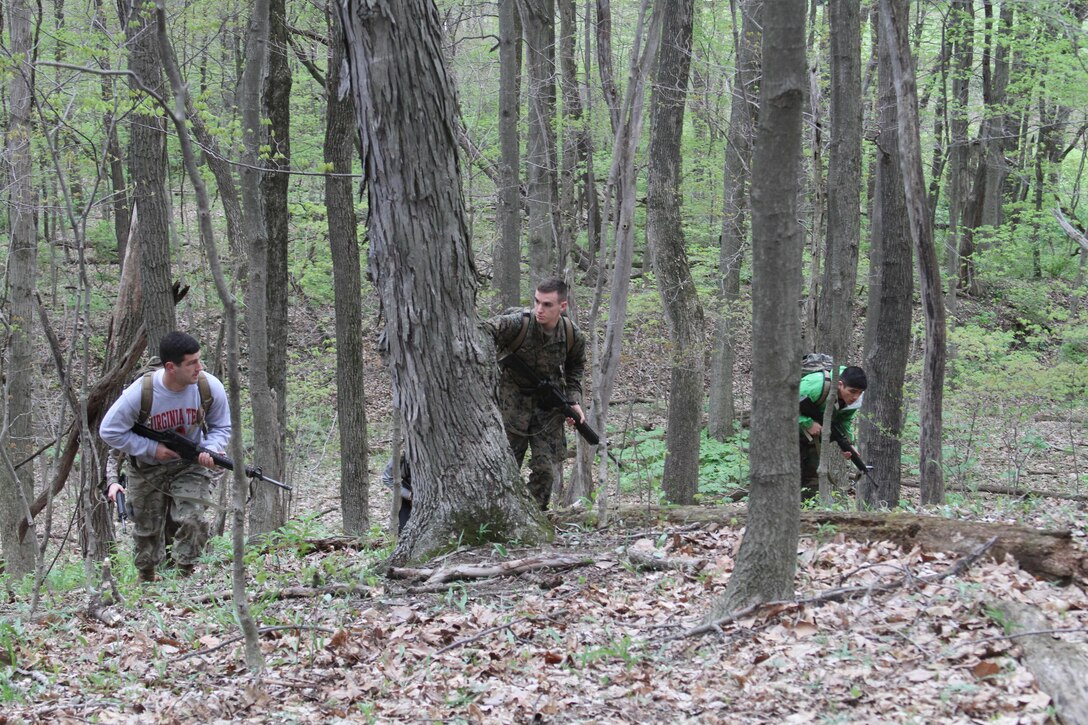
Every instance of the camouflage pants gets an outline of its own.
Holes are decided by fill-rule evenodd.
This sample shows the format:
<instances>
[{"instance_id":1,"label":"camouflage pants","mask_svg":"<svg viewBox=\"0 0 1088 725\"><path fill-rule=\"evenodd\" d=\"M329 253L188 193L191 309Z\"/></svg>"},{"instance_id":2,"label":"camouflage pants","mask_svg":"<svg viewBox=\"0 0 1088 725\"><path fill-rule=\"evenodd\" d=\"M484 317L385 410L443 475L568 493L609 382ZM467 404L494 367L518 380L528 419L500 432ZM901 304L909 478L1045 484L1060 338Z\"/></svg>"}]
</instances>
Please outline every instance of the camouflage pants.
<instances>
[{"instance_id":1,"label":"camouflage pants","mask_svg":"<svg viewBox=\"0 0 1088 725\"><path fill-rule=\"evenodd\" d=\"M818 437L813 440L807 439L803 433L800 437L801 491L802 501L818 497L819 493L819 481L818 470L820 459L820 441Z\"/></svg>"},{"instance_id":2,"label":"camouflage pants","mask_svg":"<svg viewBox=\"0 0 1088 725\"><path fill-rule=\"evenodd\" d=\"M212 504L212 471L197 464L180 461L159 465L131 464L129 470L127 504L131 511L135 549L135 565L138 570L154 570L169 555L176 565L192 567L202 553L210 535L210 527L203 517L207 507Z\"/></svg>"},{"instance_id":3,"label":"camouflage pants","mask_svg":"<svg viewBox=\"0 0 1088 725\"><path fill-rule=\"evenodd\" d=\"M564 431L564 419L561 413L551 410L541 410L530 396L507 396L502 402L504 424L513 455L520 469L527 451L531 451L529 466L530 471L528 489L543 511L547 509L553 487L559 479L566 452L566 443Z\"/></svg>"}]
</instances>

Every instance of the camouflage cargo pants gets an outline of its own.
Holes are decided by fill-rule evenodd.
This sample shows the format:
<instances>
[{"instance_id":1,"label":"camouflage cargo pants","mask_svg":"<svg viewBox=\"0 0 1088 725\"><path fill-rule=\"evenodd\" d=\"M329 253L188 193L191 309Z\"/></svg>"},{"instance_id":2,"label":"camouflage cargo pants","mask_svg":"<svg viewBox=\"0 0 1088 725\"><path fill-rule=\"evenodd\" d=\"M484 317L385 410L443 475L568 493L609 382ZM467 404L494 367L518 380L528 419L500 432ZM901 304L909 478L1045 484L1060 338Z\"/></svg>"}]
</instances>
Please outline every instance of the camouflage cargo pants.
<instances>
[{"instance_id":1,"label":"camouflage cargo pants","mask_svg":"<svg viewBox=\"0 0 1088 725\"><path fill-rule=\"evenodd\" d=\"M504 425L514 457L520 469L527 451L530 452L528 489L543 511L547 509L553 487L559 481L566 450L563 415L557 411L540 409L531 396L513 396L508 393L502 403Z\"/></svg>"},{"instance_id":2,"label":"camouflage cargo pants","mask_svg":"<svg viewBox=\"0 0 1088 725\"><path fill-rule=\"evenodd\" d=\"M212 471L197 464L180 461L159 465L130 465L127 505L131 510L135 548L135 567L141 571L153 571L169 555L179 567L192 567L202 553L209 538L210 528L204 518L205 510L212 504Z\"/></svg>"}]
</instances>

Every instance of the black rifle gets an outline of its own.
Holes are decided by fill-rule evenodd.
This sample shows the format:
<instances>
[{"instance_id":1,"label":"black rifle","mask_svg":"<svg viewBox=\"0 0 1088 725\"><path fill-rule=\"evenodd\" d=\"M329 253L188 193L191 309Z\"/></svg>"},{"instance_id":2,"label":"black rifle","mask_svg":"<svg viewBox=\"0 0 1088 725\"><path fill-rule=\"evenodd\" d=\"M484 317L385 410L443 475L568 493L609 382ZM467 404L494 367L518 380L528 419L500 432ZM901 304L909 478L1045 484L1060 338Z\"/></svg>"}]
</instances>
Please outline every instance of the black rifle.
<instances>
[{"instance_id":1,"label":"black rifle","mask_svg":"<svg viewBox=\"0 0 1088 725\"><path fill-rule=\"evenodd\" d=\"M174 431L157 431L136 422L131 430L138 435L161 443L185 460L196 462L200 453L207 453L216 465L227 470L234 470L234 463L229 457L200 446ZM272 484L286 490L291 491L291 487L281 482L264 475L259 467L245 466L244 471L247 476Z\"/></svg>"},{"instance_id":2,"label":"black rifle","mask_svg":"<svg viewBox=\"0 0 1088 725\"><path fill-rule=\"evenodd\" d=\"M830 437L844 453L849 453L851 462L860 472L866 475L870 474L872 467L865 464L856 448L851 443L846 434L845 427L840 423L832 421ZM819 423L822 423L823 415L818 406L808 398L801 399L799 410L801 415L808 417Z\"/></svg>"},{"instance_id":3,"label":"black rifle","mask_svg":"<svg viewBox=\"0 0 1088 725\"><path fill-rule=\"evenodd\" d=\"M115 501L114 501L117 511L117 517L118 521L121 525L122 531L127 530L127 522L128 518L125 494L123 490L118 490L115 495Z\"/></svg>"},{"instance_id":4,"label":"black rifle","mask_svg":"<svg viewBox=\"0 0 1088 725\"><path fill-rule=\"evenodd\" d=\"M558 409L568 418L575 421L575 426L580 436L591 445L596 446L600 444L600 437L594 429L582 420L573 408L571 403L555 383L541 379L531 367L516 354L510 354L501 361L533 386L537 402L540 407L546 410ZM622 466L609 449L608 456L622 470Z\"/></svg>"}]
</instances>

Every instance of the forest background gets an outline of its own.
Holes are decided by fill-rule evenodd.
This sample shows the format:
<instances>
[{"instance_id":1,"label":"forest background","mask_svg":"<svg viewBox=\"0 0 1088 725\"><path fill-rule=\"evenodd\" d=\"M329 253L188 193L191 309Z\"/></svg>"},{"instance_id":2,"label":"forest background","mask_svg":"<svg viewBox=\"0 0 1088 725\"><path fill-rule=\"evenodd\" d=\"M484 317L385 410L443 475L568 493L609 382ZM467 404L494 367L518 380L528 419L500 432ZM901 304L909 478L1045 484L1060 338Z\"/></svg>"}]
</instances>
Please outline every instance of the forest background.
<instances>
[{"instance_id":1,"label":"forest background","mask_svg":"<svg viewBox=\"0 0 1088 725\"><path fill-rule=\"evenodd\" d=\"M41 592L94 586L117 531L99 491L103 462L96 421L163 332L177 326L198 334L212 370L231 381L239 435L235 454L296 487L293 498L259 486L248 509L248 529L297 543L338 532L369 537L375 558L411 559L435 548L416 537L387 549L388 493L371 483L401 438L426 462L418 431L393 414L413 380L390 383L379 337L404 302L380 288L383 261L355 231L374 210L359 193L373 138L359 132L350 94L342 94L343 31L331 7L254 3L103 7L11 2L5 8L6 215L2 543L8 592L36 612ZM1088 3L950 2L808 3L803 41L807 68L796 214L805 256L770 262L799 272L794 328L758 331L784 339L775 350L792 367L802 350L821 349L871 371L861 442L874 474L852 484L832 467L820 508L923 507L929 513L1026 520L1084 532L1078 509L995 511L979 490L1049 493L1068 503L1084 499L1079 453L1083 439L1086 338L1082 321L1086 240L1078 209L1085 152L1083 25ZM753 335L752 158L761 109L763 2L554 3L438 3L443 56L456 87L464 228L471 241L476 312L483 315L526 304L533 280L558 272L574 283L573 314L593 342L590 418L625 465L619 472L582 444L557 502L592 510L600 524L620 502L691 504L741 499L749 487L749 435L741 424L760 364ZM924 179L900 173L902 60L917 69L916 149L924 151ZM350 574L377 588L368 574L331 560L287 566L284 577ZM886 3L911 51L897 58L879 33ZM438 531L462 544L496 538L481 523ZM3 626L10 662L31 623L20 617ZM17 702L42 681L5 682L5 697ZM597 648L600 659L630 659L614 642ZM212 634L193 631L172 640L190 647ZM425 240L404 240L420 256L435 251ZM478 706L470 688L453 710ZM133 583L122 559L117 576L124 587ZM917 480L920 499L902 492Z\"/></svg>"}]
</instances>

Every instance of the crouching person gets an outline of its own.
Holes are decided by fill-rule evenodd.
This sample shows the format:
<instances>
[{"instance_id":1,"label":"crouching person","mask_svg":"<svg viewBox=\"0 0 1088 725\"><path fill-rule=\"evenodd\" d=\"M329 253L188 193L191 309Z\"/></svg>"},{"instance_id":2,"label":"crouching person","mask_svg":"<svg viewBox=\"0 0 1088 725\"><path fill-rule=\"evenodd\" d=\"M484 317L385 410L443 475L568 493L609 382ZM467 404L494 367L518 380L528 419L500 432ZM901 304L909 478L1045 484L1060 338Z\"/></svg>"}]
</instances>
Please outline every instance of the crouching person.
<instances>
[{"instance_id":1,"label":"crouching person","mask_svg":"<svg viewBox=\"0 0 1088 725\"><path fill-rule=\"evenodd\" d=\"M167 446L132 432L136 422L158 431L171 430L210 450L225 452L231 436L230 413L224 387L219 380L202 369L199 343L192 336L176 331L165 335L160 342L161 369L147 373L129 386L107 412L99 429L104 443L129 455L127 503L131 510L135 548L135 564L142 582L155 581L157 568L165 561L171 561L182 575L190 575L210 536L205 514L212 501L212 484L218 469L209 454L202 452L196 462L186 461Z\"/></svg>"}]
</instances>

